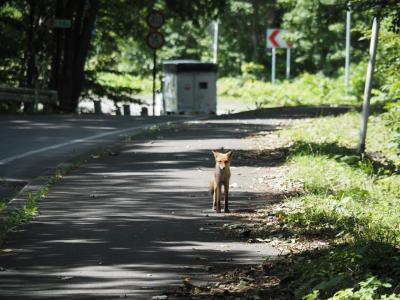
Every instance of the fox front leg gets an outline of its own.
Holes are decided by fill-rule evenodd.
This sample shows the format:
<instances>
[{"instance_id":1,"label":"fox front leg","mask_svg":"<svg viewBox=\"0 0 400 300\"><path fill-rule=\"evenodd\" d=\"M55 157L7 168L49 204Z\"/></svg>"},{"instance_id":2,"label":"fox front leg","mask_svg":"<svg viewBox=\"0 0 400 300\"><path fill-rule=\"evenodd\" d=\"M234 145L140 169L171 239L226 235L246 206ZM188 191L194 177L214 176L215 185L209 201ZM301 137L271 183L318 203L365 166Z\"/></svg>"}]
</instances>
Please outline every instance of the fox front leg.
<instances>
[{"instance_id":1,"label":"fox front leg","mask_svg":"<svg viewBox=\"0 0 400 300\"><path fill-rule=\"evenodd\" d=\"M214 210L216 210L216 189L217 188L213 187L212 192L213 203L212 208Z\"/></svg>"},{"instance_id":2,"label":"fox front leg","mask_svg":"<svg viewBox=\"0 0 400 300\"><path fill-rule=\"evenodd\" d=\"M228 200L229 188L229 182L225 182L224 185L224 211L225 213L229 213L230 211L229 212L228 202L229 198Z\"/></svg>"},{"instance_id":3,"label":"fox front leg","mask_svg":"<svg viewBox=\"0 0 400 300\"><path fill-rule=\"evenodd\" d=\"M220 199L221 190L221 186L216 185L214 189L214 206L217 213L219 213L221 212Z\"/></svg>"}]
</instances>

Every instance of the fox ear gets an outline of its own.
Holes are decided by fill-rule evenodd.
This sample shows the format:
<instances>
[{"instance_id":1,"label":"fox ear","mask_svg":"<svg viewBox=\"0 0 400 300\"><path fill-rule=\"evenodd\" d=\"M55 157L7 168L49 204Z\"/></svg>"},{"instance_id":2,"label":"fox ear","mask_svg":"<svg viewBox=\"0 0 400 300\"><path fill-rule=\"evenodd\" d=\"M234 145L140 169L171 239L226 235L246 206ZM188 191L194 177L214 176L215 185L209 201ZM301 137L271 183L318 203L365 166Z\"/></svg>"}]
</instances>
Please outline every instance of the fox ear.
<instances>
[{"instance_id":1,"label":"fox ear","mask_svg":"<svg viewBox=\"0 0 400 300\"><path fill-rule=\"evenodd\" d=\"M228 157L229 160L232 160L233 156L233 151L230 151L226 153Z\"/></svg>"},{"instance_id":2,"label":"fox ear","mask_svg":"<svg viewBox=\"0 0 400 300\"><path fill-rule=\"evenodd\" d=\"M212 152L215 158L221 153L217 150L212 150Z\"/></svg>"}]
</instances>

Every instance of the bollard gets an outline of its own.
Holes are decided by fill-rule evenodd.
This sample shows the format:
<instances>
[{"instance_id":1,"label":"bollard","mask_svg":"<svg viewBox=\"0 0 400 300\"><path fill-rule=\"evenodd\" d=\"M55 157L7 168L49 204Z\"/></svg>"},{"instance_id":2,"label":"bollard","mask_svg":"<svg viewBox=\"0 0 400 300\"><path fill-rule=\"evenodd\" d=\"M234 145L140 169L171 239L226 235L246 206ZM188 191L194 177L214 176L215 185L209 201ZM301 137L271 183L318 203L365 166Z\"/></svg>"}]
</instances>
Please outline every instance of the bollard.
<instances>
[{"instance_id":1,"label":"bollard","mask_svg":"<svg viewBox=\"0 0 400 300\"><path fill-rule=\"evenodd\" d=\"M123 107L124 116L130 116L131 114L130 108L130 104L124 104Z\"/></svg>"},{"instance_id":2,"label":"bollard","mask_svg":"<svg viewBox=\"0 0 400 300\"><path fill-rule=\"evenodd\" d=\"M94 105L94 113L97 114L102 114L101 101L97 100L93 101Z\"/></svg>"},{"instance_id":3,"label":"bollard","mask_svg":"<svg viewBox=\"0 0 400 300\"><path fill-rule=\"evenodd\" d=\"M141 110L141 116L148 116L148 108L146 107L142 107Z\"/></svg>"},{"instance_id":4,"label":"bollard","mask_svg":"<svg viewBox=\"0 0 400 300\"><path fill-rule=\"evenodd\" d=\"M35 111L35 106L33 102L24 102L24 113L29 113L27 114L34 113Z\"/></svg>"}]
</instances>

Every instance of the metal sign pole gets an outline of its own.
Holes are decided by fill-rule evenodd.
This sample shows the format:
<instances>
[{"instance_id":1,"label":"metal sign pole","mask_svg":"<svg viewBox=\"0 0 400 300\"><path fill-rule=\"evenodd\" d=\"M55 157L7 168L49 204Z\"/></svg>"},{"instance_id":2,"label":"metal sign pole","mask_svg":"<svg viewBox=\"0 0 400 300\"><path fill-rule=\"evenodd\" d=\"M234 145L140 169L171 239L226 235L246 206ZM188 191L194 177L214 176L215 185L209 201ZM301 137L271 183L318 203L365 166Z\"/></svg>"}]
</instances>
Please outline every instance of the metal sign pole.
<instances>
[{"instance_id":1,"label":"metal sign pole","mask_svg":"<svg viewBox=\"0 0 400 300\"><path fill-rule=\"evenodd\" d=\"M164 43L164 37L162 33L157 30L162 27L165 21L164 15L160 11L153 10L146 16L146 21L151 30L148 34L146 38L146 42L149 47L153 49L153 104L152 102L153 108L153 116L155 116L156 88L156 62L157 58L156 53L157 49L162 47Z\"/></svg>"},{"instance_id":2,"label":"metal sign pole","mask_svg":"<svg viewBox=\"0 0 400 300\"><path fill-rule=\"evenodd\" d=\"M349 77L350 57L350 41L351 21L351 3L349 0L347 7L346 29L346 46L345 65L345 95L348 96L349 92Z\"/></svg>"},{"instance_id":3,"label":"metal sign pole","mask_svg":"<svg viewBox=\"0 0 400 300\"><path fill-rule=\"evenodd\" d=\"M379 24L378 17L374 17L373 22L371 38L370 47L370 57L367 70L365 87L364 94L364 99L362 111L361 130L360 135L360 139L358 147L358 153L362 154L365 150L365 144L367 129L367 125L369 113L369 106L371 94L372 82L373 75L375 64L376 51L378 40Z\"/></svg>"},{"instance_id":4,"label":"metal sign pole","mask_svg":"<svg viewBox=\"0 0 400 300\"><path fill-rule=\"evenodd\" d=\"M156 51L158 50L154 49L153 56L153 116L155 116L155 106L156 82Z\"/></svg>"},{"instance_id":5,"label":"metal sign pole","mask_svg":"<svg viewBox=\"0 0 400 300\"><path fill-rule=\"evenodd\" d=\"M274 84L275 84L275 79L276 63L276 48L273 47L272 50L272 60L271 77L271 83Z\"/></svg>"},{"instance_id":6,"label":"metal sign pole","mask_svg":"<svg viewBox=\"0 0 400 300\"><path fill-rule=\"evenodd\" d=\"M213 21L213 63L216 64L217 62L218 43L218 21Z\"/></svg>"},{"instance_id":7,"label":"metal sign pole","mask_svg":"<svg viewBox=\"0 0 400 300\"><path fill-rule=\"evenodd\" d=\"M287 48L286 57L286 79L289 80L290 78L291 56L291 48L289 47Z\"/></svg>"}]
</instances>

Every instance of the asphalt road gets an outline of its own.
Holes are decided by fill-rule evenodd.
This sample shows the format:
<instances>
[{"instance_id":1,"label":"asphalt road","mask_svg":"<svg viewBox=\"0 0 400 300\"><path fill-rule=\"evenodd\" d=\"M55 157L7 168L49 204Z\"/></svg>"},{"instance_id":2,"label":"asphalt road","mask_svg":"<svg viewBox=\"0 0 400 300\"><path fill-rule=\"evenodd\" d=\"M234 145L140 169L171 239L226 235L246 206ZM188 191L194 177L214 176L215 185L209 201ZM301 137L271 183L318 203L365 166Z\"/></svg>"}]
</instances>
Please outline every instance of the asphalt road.
<instances>
[{"instance_id":1,"label":"asphalt road","mask_svg":"<svg viewBox=\"0 0 400 300\"><path fill-rule=\"evenodd\" d=\"M119 117L111 116L79 115L63 116L58 115L54 116L18 116L14 117L6 116L0 117L1 144L0 149L0 177L7 180L23 180L27 181L43 173L46 169L54 167L59 163L89 150L108 146L117 140L155 124L160 124L170 121L176 120L176 117L158 117L154 118L148 117Z\"/></svg>"},{"instance_id":2,"label":"asphalt road","mask_svg":"<svg viewBox=\"0 0 400 300\"><path fill-rule=\"evenodd\" d=\"M262 261L265 257L278 255L278 251L264 243L247 243L245 238L239 240L221 232L222 225L230 221L230 214L216 214L211 209L212 201L208 191L214 160L211 150L219 148L233 149L236 156L232 164L230 211L234 212L250 209L276 198L276 194L264 190L255 182L273 172L272 166L255 163L238 157L254 157L257 153L254 142L245 138L257 132L275 130L281 121L275 120L236 120L229 119L194 122L161 132L155 140L138 140L122 145L116 151L116 155L107 155L93 159L71 172L49 190L49 195L39 203L39 215L30 223L9 234L0 253L0 299L30 300L55 299L150 299L154 296L164 294L165 289L182 284L182 277L208 278L211 273L240 264L252 264Z\"/></svg>"},{"instance_id":3,"label":"asphalt road","mask_svg":"<svg viewBox=\"0 0 400 300\"><path fill-rule=\"evenodd\" d=\"M32 116L0 116L0 179L3 184L0 187L0 196L6 197L10 190L8 184L21 187L35 178L54 169L57 165L94 149L106 147L121 138L135 133L154 124L161 124L170 121L184 120L188 118L183 116L167 117L133 117L86 115L36 115Z\"/></svg>"}]
</instances>

